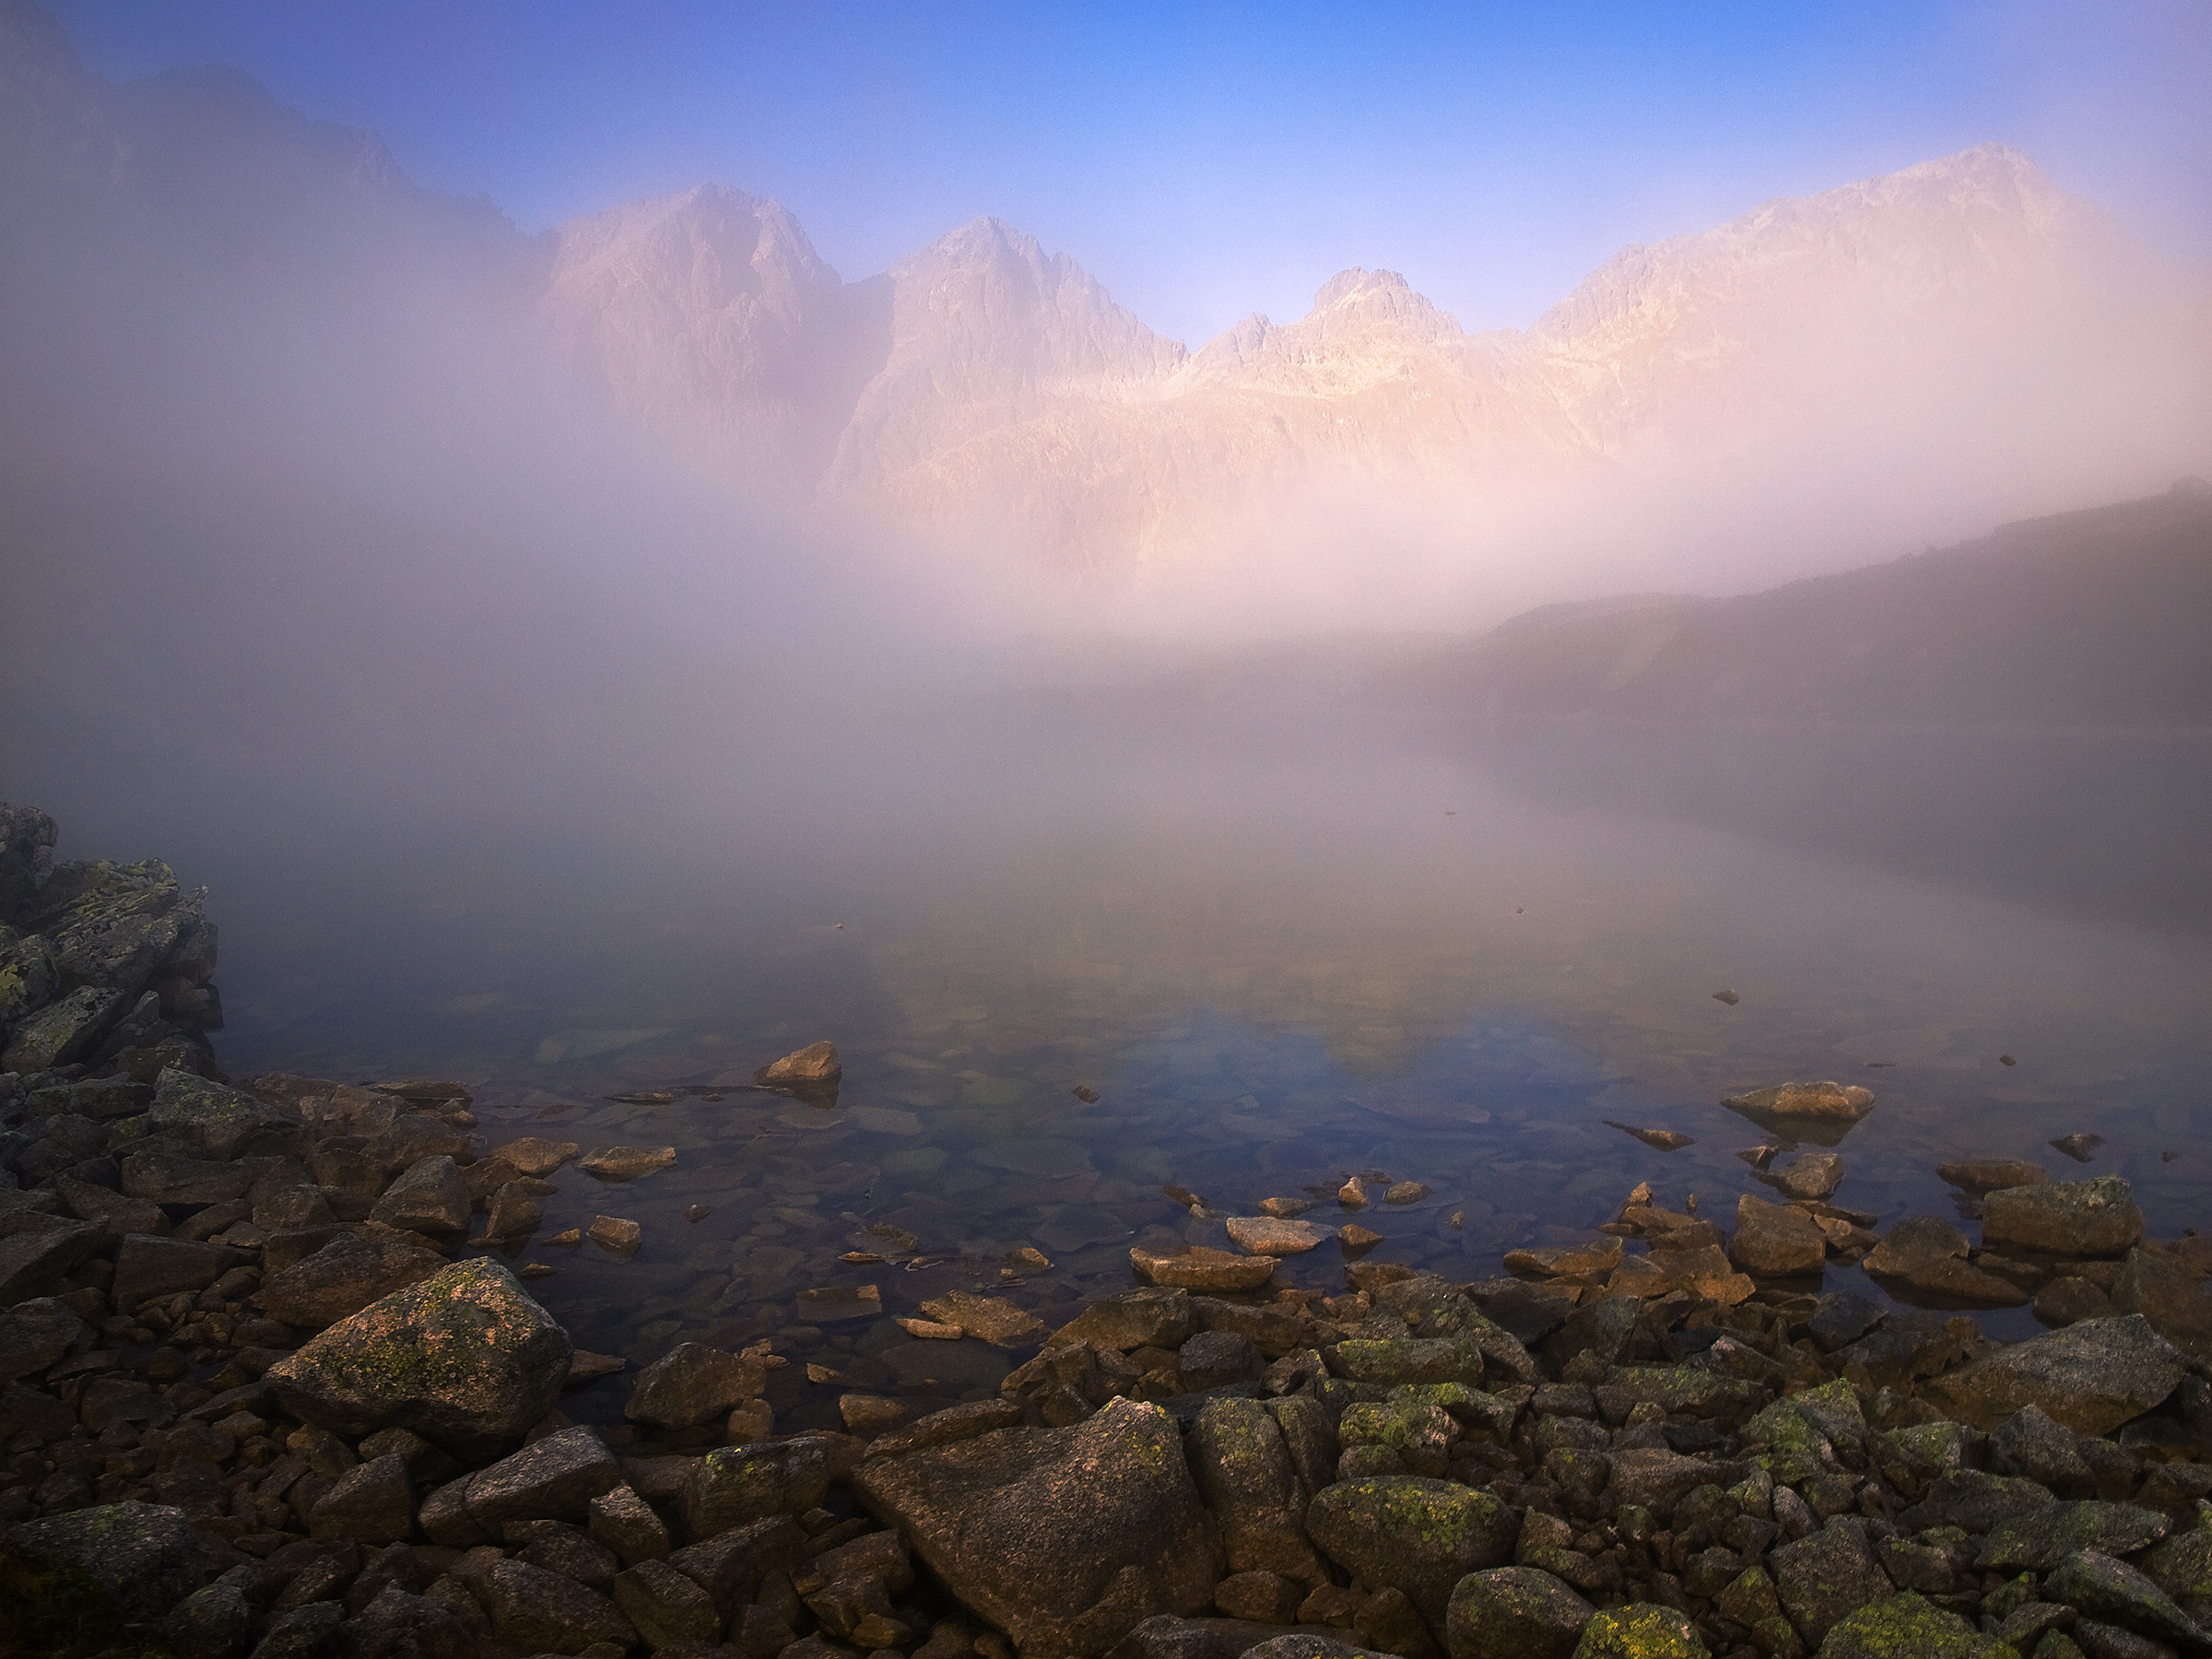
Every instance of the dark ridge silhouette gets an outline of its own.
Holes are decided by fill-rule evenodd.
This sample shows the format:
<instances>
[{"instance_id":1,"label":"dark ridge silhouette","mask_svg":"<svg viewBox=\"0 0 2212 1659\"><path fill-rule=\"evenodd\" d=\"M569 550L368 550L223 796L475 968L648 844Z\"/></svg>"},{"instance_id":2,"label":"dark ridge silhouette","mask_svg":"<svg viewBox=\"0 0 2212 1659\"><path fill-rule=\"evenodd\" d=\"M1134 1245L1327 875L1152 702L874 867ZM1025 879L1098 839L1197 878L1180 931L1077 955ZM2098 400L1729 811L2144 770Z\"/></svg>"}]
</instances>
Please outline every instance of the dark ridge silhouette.
<instances>
[{"instance_id":1,"label":"dark ridge silhouette","mask_svg":"<svg viewBox=\"0 0 2212 1659\"><path fill-rule=\"evenodd\" d=\"M2192 477L2158 497L2006 525L1972 543L1726 599L1657 594L1547 606L1513 618L1488 632L1376 667L1367 688L1379 699L1507 713L1593 713L1634 717L2026 724L2201 724L2212 721L2212 487Z\"/></svg>"}]
</instances>

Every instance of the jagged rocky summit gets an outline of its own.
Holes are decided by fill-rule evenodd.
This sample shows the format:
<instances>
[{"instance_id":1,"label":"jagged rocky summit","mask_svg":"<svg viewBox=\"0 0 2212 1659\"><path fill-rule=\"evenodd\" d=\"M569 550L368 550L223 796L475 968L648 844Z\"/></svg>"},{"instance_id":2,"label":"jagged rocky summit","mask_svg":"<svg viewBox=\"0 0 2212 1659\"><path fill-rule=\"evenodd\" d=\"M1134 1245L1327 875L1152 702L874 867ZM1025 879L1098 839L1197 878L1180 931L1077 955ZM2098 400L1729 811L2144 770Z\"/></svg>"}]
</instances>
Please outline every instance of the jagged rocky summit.
<instances>
[{"instance_id":1,"label":"jagged rocky summit","mask_svg":"<svg viewBox=\"0 0 2212 1659\"><path fill-rule=\"evenodd\" d=\"M1588 1243L1512 1252L1499 1276L1465 1284L1352 1251L1333 1293L1276 1288L1286 1204L1240 1220L1243 1288L1137 1285L1048 1330L1006 1293L956 1291L898 1321L915 1341L987 1343L1011 1366L1000 1385L917 1420L895 1400L844 1392L841 1432L774 1433L774 1346L680 1341L626 1378L623 1360L585 1352L486 1245L536 1230L535 1206L581 1148L532 1135L485 1150L463 1085L418 1077L369 1087L284 1075L231 1086L194 1037L153 1031L0 1084L0 1581L12 1635L30 1653L252 1659L668 1654L682 1659L1348 1659L1811 1655L2146 1656L2212 1650L2212 1248L2149 1239L2124 1181L2058 1182L2019 1159L1945 1167L1985 1208L1980 1245L1933 1217L1880 1222L1830 1202L1843 1171L1832 1153L1747 1159L1777 1199L1745 1194L1732 1230L1635 1193ZM43 916L46 889L105 891L88 868L42 863L51 824L18 812L6 877L10 914ZM2032 1287L2048 1335L1998 1343L1956 1306L2021 1302ZM1826 1262L1857 1260L1925 1311L1819 1291ZM594 1385L623 1401L619 1428L575 1420L561 1400ZM661 1150L606 1148L604 1168L651 1172ZM790 1058L803 1086L839 1064L821 1044ZM840 1315L891 1317L879 1293ZM128 1068L168 1047L150 1082ZM1800 1164L1818 1196L1789 1195Z\"/></svg>"}]
</instances>

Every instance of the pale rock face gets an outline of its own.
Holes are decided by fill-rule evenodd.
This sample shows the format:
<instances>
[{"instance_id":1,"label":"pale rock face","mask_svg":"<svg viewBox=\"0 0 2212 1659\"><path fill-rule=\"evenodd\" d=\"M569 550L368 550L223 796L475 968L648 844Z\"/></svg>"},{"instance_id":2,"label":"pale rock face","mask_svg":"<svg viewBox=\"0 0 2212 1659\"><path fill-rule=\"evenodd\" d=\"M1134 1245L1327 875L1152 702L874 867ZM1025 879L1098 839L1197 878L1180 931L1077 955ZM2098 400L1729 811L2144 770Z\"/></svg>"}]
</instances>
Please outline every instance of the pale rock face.
<instances>
[{"instance_id":1,"label":"pale rock face","mask_svg":"<svg viewBox=\"0 0 2212 1659\"><path fill-rule=\"evenodd\" d=\"M2141 428L2212 426L2183 365L2212 357L2212 310L2202 284L2162 278L2097 210L2065 196L2018 151L1991 145L1840 189L1766 205L1713 230L1620 252L1528 330L1469 335L1391 271L1347 270L1323 287L1307 316L1283 326L1252 316L1194 352L1154 335L1076 265L994 219L975 220L866 284L841 285L776 204L710 187L565 227L546 308L570 351L623 408L669 431L717 434L723 464L774 471L823 503L948 545L982 539L1068 572L1165 567L1335 524L1428 521L1474 532L1589 495L1697 478L1734 483L1794 465L1840 477L1927 460L1936 440L1986 470L2021 449L2004 425L2022 406L2064 410L2065 364L2143 394L2125 414ZM2082 441L2115 450L2113 410L2077 397ZM2127 366L2166 359L2158 377Z\"/></svg>"},{"instance_id":2,"label":"pale rock face","mask_svg":"<svg viewBox=\"0 0 2212 1659\"><path fill-rule=\"evenodd\" d=\"M707 438L722 457L741 456L774 475L809 479L827 463L862 387L881 365L881 303L870 284L847 286L818 254L796 220L778 203L707 184L677 195L628 206L561 227L542 308L556 341L575 373L598 385L617 409L665 431Z\"/></svg>"}]
</instances>

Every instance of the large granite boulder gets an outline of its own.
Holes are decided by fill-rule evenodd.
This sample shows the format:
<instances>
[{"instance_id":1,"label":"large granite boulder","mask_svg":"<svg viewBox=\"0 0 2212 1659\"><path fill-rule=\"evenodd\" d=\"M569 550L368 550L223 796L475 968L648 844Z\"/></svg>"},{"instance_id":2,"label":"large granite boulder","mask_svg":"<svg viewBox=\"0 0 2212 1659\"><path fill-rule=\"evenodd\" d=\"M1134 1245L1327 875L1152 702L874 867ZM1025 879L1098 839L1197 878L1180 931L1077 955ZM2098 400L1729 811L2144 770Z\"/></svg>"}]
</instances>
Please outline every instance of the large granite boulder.
<instances>
[{"instance_id":1,"label":"large granite boulder","mask_svg":"<svg viewBox=\"0 0 2212 1659\"><path fill-rule=\"evenodd\" d=\"M0 1308L54 1292L66 1274L110 1238L104 1226L97 1223L69 1220L29 1207L0 1211Z\"/></svg>"},{"instance_id":2,"label":"large granite boulder","mask_svg":"<svg viewBox=\"0 0 2212 1659\"><path fill-rule=\"evenodd\" d=\"M2184 1358L2139 1314L2086 1321L2008 1347L1929 1381L1923 1390L1946 1413L1980 1430L1990 1430L2025 1406L2034 1404L2077 1435L2102 1435L2166 1400L2185 1373ZM2030 1187L2013 1190L2031 1193L2049 1189Z\"/></svg>"},{"instance_id":3,"label":"large granite boulder","mask_svg":"<svg viewBox=\"0 0 2212 1659\"><path fill-rule=\"evenodd\" d=\"M0 1070L31 1074L85 1060L129 1000L124 993L86 984L22 1017L8 1029L6 1050L0 1050Z\"/></svg>"},{"instance_id":4,"label":"large granite boulder","mask_svg":"<svg viewBox=\"0 0 2212 1659\"><path fill-rule=\"evenodd\" d=\"M1471 1573L1461 1580L1451 1596L1446 1619L1446 1645L1453 1659L1571 1659L1595 1608L1559 1578L1539 1569L1515 1566Z\"/></svg>"},{"instance_id":5,"label":"large granite boulder","mask_svg":"<svg viewBox=\"0 0 2212 1659\"><path fill-rule=\"evenodd\" d=\"M391 1182L371 1207L371 1220L400 1230L452 1237L465 1232L473 1206L459 1169L451 1156L441 1154L417 1159Z\"/></svg>"},{"instance_id":6,"label":"large granite boulder","mask_svg":"<svg viewBox=\"0 0 2212 1659\"><path fill-rule=\"evenodd\" d=\"M1216 1399L1204 1406L1186 1441L1189 1461L1207 1507L1220 1524L1230 1572L1265 1571L1312 1588L1328 1582L1328 1572L1306 1534L1303 1517L1311 1494L1300 1480L1280 1423L1266 1404L1256 1400Z\"/></svg>"},{"instance_id":7,"label":"large granite boulder","mask_svg":"<svg viewBox=\"0 0 2212 1659\"><path fill-rule=\"evenodd\" d=\"M1008 1429L949 1445L865 1462L854 1478L855 1489L873 1514L900 1529L942 1583L965 1604L1008 1632L1028 1659L1084 1659L1102 1653L1141 1621L1161 1612L1190 1616L1206 1609L1222 1571L1222 1547L1215 1523L1201 1503L1173 1421L1154 1406L1117 1398L1078 1425L1054 1430Z\"/></svg>"},{"instance_id":8,"label":"large granite boulder","mask_svg":"<svg viewBox=\"0 0 2212 1659\"><path fill-rule=\"evenodd\" d=\"M106 1591L116 1612L128 1620L155 1619L241 1558L195 1530L182 1510L132 1501L77 1510L19 1525L5 1535L15 1547L29 1555L59 1558L84 1571Z\"/></svg>"},{"instance_id":9,"label":"large granite boulder","mask_svg":"<svg viewBox=\"0 0 2212 1659\"><path fill-rule=\"evenodd\" d=\"M2141 1241L2146 1223L2126 1180L2114 1176L2103 1176L2078 1182L2041 1182L1990 1192L1984 1201L1983 1239L1991 1246L2018 1246L2065 1255L2118 1255Z\"/></svg>"},{"instance_id":10,"label":"large granite boulder","mask_svg":"<svg viewBox=\"0 0 2212 1659\"><path fill-rule=\"evenodd\" d=\"M1933 1605L1919 1594L1908 1592L1871 1600L1841 1616L1831 1627L1819 1651L1820 1659L2018 1659L2018 1650L1995 1636L1983 1634L1958 1615Z\"/></svg>"},{"instance_id":11,"label":"large granite boulder","mask_svg":"<svg viewBox=\"0 0 2212 1659\"><path fill-rule=\"evenodd\" d=\"M1939 1307L2004 1308L2025 1305L2030 1299L2021 1288L1971 1265L1968 1239L1947 1221L1934 1216L1912 1216L1900 1220L1864 1260L1865 1270L1900 1299Z\"/></svg>"},{"instance_id":12,"label":"large granite boulder","mask_svg":"<svg viewBox=\"0 0 2212 1659\"><path fill-rule=\"evenodd\" d=\"M410 1234L381 1229L364 1233L340 1232L316 1251L265 1277L253 1300L267 1316L307 1330L318 1330L356 1313L394 1292L429 1278L448 1267L446 1259Z\"/></svg>"},{"instance_id":13,"label":"large granite boulder","mask_svg":"<svg viewBox=\"0 0 2212 1659\"><path fill-rule=\"evenodd\" d=\"M186 1136L209 1159L226 1160L235 1158L257 1141L267 1137L277 1144L261 1149L282 1150L282 1142L302 1125L298 1114L180 1067L170 1067L160 1072L147 1121L150 1130Z\"/></svg>"},{"instance_id":14,"label":"large granite boulder","mask_svg":"<svg viewBox=\"0 0 2212 1659\"><path fill-rule=\"evenodd\" d=\"M252 1263L248 1252L209 1241L148 1235L130 1235L122 1240L111 1290L119 1306L182 1289L204 1290L232 1269Z\"/></svg>"},{"instance_id":15,"label":"large granite boulder","mask_svg":"<svg viewBox=\"0 0 2212 1659\"><path fill-rule=\"evenodd\" d=\"M498 1262L479 1257L452 1266L378 1301L324 1332L268 1371L265 1379L286 1408L303 1419L353 1436L385 1427L406 1427L457 1456L473 1461L509 1449L553 1406L566 1377L572 1348L565 1333Z\"/></svg>"},{"instance_id":16,"label":"large granite boulder","mask_svg":"<svg viewBox=\"0 0 2212 1659\"><path fill-rule=\"evenodd\" d=\"M1511 1562L1518 1530L1513 1512L1494 1496L1443 1480L1406 1477L1375 1477L1333 1484L1316 1494L1305 1518L1308 1533L1328 1557L1374 1587L1388 1585L1403 1591L1435 1632L1444 1630L1451 1594L1466 1574Z\"/></svg>"},{"instance_id":17,"label":"large granite boulder","mask_svg":"<svg viewBox=\"0 0 2212 1659\"><path fill-rule=\"evenodd\" d=\"M699 1343L682 1343L641 1371L624 1412L629 1420L671 1429L689 1429L724 1418L738 1403L760 1397L767 1375L764 1363L757 1357L736 1355Z\"/></svg>"},{"instance_id":18,"label":"large granite boulder","mask_svg":"<svg viewBox=\"0 0 2212 1659\"><path fill-rule=\"evenodd\" d=\"M1825 1272L1827 1238L1810 1214L1793 1205L1776 1205L1745 1193L1739 1197L1736 1231L1729 1245L1729 1260L1744 1273L1763 1277L1815 1276Z\"/></svg>"}]
</instances>

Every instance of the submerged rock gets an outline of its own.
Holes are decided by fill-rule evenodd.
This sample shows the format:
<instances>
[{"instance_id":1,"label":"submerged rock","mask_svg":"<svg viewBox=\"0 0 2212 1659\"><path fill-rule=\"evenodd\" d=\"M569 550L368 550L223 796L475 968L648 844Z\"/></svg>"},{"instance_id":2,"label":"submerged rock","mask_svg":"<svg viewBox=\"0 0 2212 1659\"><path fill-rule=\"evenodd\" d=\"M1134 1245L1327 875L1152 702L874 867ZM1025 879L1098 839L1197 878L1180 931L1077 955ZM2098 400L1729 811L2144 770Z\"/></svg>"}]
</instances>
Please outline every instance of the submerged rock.
<instances>
[{"instance_id":1,"label":"submerged rock","mask_svg":"<svg viewBox=\"0 0 2212 1659\"><path fill-rule=\"evenodd\" d=\"M1971 1194L1982 1194L1999 1190L2050 1182L2051 1177L2039 1166L2021 1159L1989 1159L1946 1162L1938 1166L1939 1178Z\"/></svg>"},{"instance_id":2,"label":"submerged rock","mask_svg":"<svg viewBox=\"0 0 2212 1659\"><path fill-rule=\"evenodd\" d=\"M648 1148L618 1146L596 1149L583 1156L578 1166L587 1172L604 1180L629 1180L673 1166L677 1159L674 1147Z\"/></svg>"},{"instance_id":3,"label":"submerged rock","mask_svg":"<svg viewBox=\"0 0 2212 1659\"><path fill-rule=\"evenodd\" d=\"M1332 1235L1326 1230L1312 1223L1293 1219L1258 1217L1228 1218L1225 1227L1231 1241L1247 1253L1278 1257L1301 1253L1312 1250Z\"/></svg>"},{"instance_id":4,"label":"submerged rock","mask_svg":"<svg viewBox=\"0 0 2212 1659\"><path fill-rule=\"evenodd\" d=\"M568 1371L571 1349L567 1335L497 1262L478 1257L452 1266L396 1292L327 1330L268 1371L265 1380L286 1407L302 1419L353 1436L388 1426L405 1427L464 1459L506 1451L553 1406Z\"/></svg>"}]
</instances>

